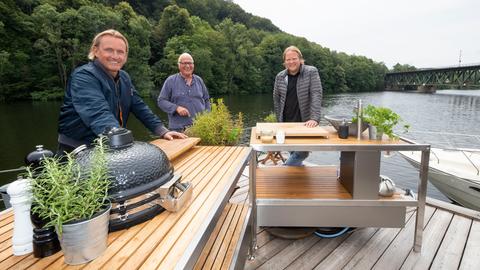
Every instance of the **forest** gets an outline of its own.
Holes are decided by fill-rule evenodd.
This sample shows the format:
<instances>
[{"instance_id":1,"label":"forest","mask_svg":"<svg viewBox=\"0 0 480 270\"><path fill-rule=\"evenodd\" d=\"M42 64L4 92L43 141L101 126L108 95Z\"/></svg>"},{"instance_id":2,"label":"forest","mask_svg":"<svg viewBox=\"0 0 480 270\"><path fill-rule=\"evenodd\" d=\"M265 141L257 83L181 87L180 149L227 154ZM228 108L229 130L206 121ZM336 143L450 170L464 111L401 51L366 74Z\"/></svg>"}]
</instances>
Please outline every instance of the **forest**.
<instances>
[{"instance_id":1,"label":"forest","mask_svg":"<svg viewBox=\"0 0 480 270\"><path fill-rule=\"evenodd\" d=\"M1 0L0 5L0 101L24 99L44 100L51 99L61 99L70 73L78 66L88 62L87 56L93 37L101 31L112 28L121 31L127 38L130 46L128 61L124 68L131 76L138 91L144 96L157 96L165 78L178 71L176 62L179 54L189 52L195 59L195 73L203 78L212 96L223 94L235 95L244 94L267 93L272 92L275 75L282 70L282 52L287 46L295 45L301 49L307 64L318 67L325 93L383 91L383 78L388 69L383 62L376 62L364 56L350 55L327 48L303 38L283 32L269 20L247 13L238 5L230 1L214 0L132 0L126 1L104 0ZM394 70L415 68L396 64Z\"/></svg>"}]
</instances>

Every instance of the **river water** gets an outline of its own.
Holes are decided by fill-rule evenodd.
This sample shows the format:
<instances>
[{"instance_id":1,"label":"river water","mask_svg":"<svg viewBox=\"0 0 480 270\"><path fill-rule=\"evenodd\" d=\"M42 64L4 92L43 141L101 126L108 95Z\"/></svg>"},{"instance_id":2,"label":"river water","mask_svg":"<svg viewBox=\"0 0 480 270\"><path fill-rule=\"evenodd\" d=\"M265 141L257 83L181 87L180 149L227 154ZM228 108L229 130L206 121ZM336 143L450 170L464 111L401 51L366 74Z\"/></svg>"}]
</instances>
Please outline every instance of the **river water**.
<instances>
[{"instance_id":1,"label":"river water","mask_svg":"<svg viewBox=\"0 0 480 270\"><path fill-rule=\"evenodd\" d=\"M389 107L400 115L411 127L409 132L405 134L398 130L399 135L422 142L430 143L435 147L451 147L480 148L480 90L441 90L434 94L426 94L399 92L383 92L353 93L324 96L322 103L322 115L347 114L353 114L353 109L359 98L364 103ZM43 144L47 149L56 150L58 110L62 102L16 102L14 103L0 103L0 171L21 167L25 156L35 149L35 145ZM271 94L251 96L231 96L223 97L225 103L233 113L243 112L245 125L249 127L260 121L274 109ZM399 187L417 190L418 172L397 154L390 157L382 157L381 173L390 177ZM133 117L128 121L128 128L132 130L136 140L147 141L154 139L138 120ZM338 164L338 154L314 152L306 161L318 164ZM0 173L0 185L16 180L16 173ZM442 200L450 201L429 184L427 195ZM166 120L166 115L155 107L155 99L145 100L155 113L159 115L162 120ZM321 125L327 125L326 120L322 119Z\"/></svg>"}]
</instances>

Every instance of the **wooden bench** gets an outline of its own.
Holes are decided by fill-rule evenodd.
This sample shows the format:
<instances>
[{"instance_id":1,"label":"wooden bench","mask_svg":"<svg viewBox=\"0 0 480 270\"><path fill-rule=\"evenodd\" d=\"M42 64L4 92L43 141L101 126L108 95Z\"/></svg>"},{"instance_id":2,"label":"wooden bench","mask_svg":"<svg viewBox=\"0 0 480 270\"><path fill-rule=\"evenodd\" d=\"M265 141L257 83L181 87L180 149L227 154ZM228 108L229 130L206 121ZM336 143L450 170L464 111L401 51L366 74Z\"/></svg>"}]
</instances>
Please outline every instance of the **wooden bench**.
<instances>
[{"instance_id":1,"label":"wooden bench","mask_svg":"<svg viewBox=\"0 0 480 270\"><path fill-rule=\"evenodd\" d=\"M243 269L246 261L248 250L248 246L251 240L251 209L248 202L248 191L249 183L248 174L245 170L239 180L235 191L221 215L194 268L195 269Z\"/></svg>"},{"instance_id":2,"label":"wooden bench","mask_svg":"<svg viewBox=\"0 0 480 270\"><path fill-rule=\"evenodd\" d=\"M248 243L248 239L251 233L249 229L250 212L249 203L244 203L240 204L234 203L228 203L221 215L207 243L193 269L243 269L247 257Z\"/></svg>"},{"instance_id":3,"label":"wooden bench","mask_svg":"<svg viewBox=\"0 0 480 270\"><path fill-rule=\"evenodd\" d=\"M87 264L76 266L71 266L64 264L62 251L46 258L39 259L30 254L22 256L12 256L11 241L13 222L12 211L1 212L0 221L0 269L14 268L19 269L57 269L72 268L93 269L192 269L200 256L222 213L250 156L251 149L246 147L195 146L181 155L171 155L167 153L169 157L177 156L172 161L176 173L182 173L182 181L193 182L194 188L190 204L175 213L165 211L150 220L125 230L110 233L108 239L109 245L107 249L101 256ZM162 141L151 142L163 149L180 149L179 145L171 145L180 142L182 145L192 138L186 140ZM236 215L245 215L243 206L241 211ZM239 231L235 231L230 235L237 237ZM228 254L241 254L235 251ZM240 232L244 231L243 227Z\"/></svg>"}]
</instances>

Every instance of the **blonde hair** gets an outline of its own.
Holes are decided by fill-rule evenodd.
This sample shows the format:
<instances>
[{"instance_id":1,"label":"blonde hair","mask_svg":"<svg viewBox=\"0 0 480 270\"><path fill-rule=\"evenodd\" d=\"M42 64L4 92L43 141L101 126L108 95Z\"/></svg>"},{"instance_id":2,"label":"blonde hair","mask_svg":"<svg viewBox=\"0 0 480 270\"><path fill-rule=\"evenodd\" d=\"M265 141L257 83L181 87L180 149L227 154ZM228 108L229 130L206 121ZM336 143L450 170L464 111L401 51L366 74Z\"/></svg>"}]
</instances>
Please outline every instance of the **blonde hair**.
<instances>
[{"instance_id":1,"label":"blonde hair","mask_svg":"<svg viewBox=\"0 0 480 270\"><path fill-rule=\"evenodd\" d=\"M126 52L127 56L128 54L129 47L128 42L124 35L122 35L119 31L112 29L108 29L96 35L93 40L90 49L88 56L88 59L93 60L95 59L94 48L99 46L101 41L102 37L107 35L110 36L118 38L123 40L126 46Z\"/></svg>"},{"instance_id":2,"label":"blonde hair","mask_svg":"<svg viewBox=\"0 0 480 270\"><path fill-rule=\"evenodd\" d=\"M295 46L292 46L294 45L288 47L284 50L283 55L283 61L285 61L286 53L290 51L292 51L296 52L302 64L304 64L304 61L303 56L299 48Z\"/></svg>"}]
</instances>

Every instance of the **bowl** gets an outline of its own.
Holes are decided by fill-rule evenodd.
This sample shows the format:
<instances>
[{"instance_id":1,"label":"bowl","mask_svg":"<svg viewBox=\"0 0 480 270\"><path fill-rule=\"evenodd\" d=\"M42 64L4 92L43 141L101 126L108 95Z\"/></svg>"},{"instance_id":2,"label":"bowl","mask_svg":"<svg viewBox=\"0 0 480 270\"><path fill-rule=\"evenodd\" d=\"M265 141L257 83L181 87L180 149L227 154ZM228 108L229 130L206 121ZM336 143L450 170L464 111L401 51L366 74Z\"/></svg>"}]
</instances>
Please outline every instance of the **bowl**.
<instances>
[{"instance_id":1,"label":"bowl","mask_svg":"<svg viewBox=\"0 0 480 270\"><path fill-rule=\"evenodd\" d=\"M346 120L345 121L349 128L349 135L352 136L356 136L357 134L357 123L353 123L352 120L352 116L342 115L325 115L324 117L336 130L338 132L340 126L344 120ZM362 122L362 132L366 130L368 127L368 123Z\"/></svg>"}]
</instances>

